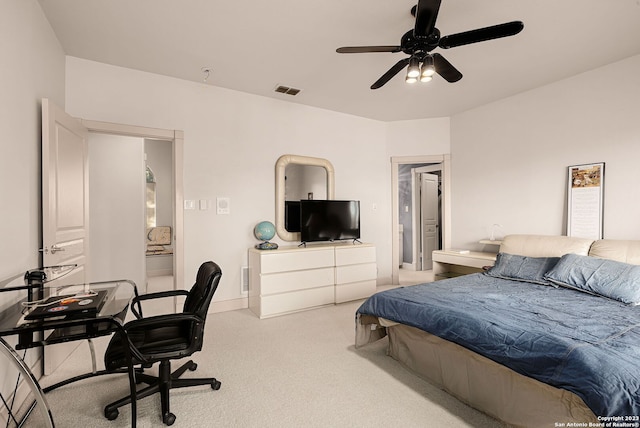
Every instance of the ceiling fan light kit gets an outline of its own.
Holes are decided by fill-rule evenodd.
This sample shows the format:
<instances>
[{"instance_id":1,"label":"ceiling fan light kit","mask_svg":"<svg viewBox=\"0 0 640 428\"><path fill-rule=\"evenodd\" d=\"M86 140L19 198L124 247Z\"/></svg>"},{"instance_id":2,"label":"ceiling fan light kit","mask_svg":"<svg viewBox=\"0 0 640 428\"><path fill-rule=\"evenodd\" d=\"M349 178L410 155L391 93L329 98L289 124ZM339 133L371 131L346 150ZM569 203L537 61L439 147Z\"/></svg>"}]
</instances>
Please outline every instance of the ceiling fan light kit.
<instances>
[{"instance_id":1,"label":"ceiling fan light kit","mask_svg":"<svg viewBox=\"0 0 640 428\"><path fill-rule=\"evenodd\" d=\"M420 74L420 66L419 59L415 57L411 57L407 71L407 77L412 78L417 78Z\"/></svg>"},{"instance_id":2,"label":"ceiling fan light kit","mask_svg":"<svg viewBox=\"0 0 640 428\"><path fill-rule=\"evenodd\" d=\"M434 61L432 56L431 55L427 55L424 60L422 64L421 73L421 78L432 77L435 73Z\"/></svg>"},{"instance_id":3,"label":"ceiling fan light kit","mask_svg":"<svg viewBox=\"0 0 640 428\"><path fill-rule=\"evenodd\" d=\"M437 48L446 49L515 35L522 31L524 25L520 20L477 29L441 37L439 29L434 27L442 0L419 0L417 5L412 8L411 12L415 17L415 27L402 35L400 46L360 46L342 47L335 50L339 53L392 53L403 52L410 56L399 61L371 85L371 89L378 89L384 85L403 69L407 66L406 83L414 83L418 81L425 82L432 80L432 76L437 73L447 81L451 83L459 81L463 77L461 72L457 69L439 53L429 53Z\"/></svg>"}]
</instances>

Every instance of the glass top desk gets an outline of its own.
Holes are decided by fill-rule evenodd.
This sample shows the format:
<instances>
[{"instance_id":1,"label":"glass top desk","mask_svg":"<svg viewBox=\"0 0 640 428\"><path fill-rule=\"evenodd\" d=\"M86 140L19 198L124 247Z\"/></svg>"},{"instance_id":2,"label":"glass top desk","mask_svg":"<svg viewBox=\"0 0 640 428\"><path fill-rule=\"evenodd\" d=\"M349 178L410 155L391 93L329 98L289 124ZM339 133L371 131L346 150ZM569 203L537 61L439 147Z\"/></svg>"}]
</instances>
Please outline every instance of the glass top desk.
<instances>
[{"instance_id":1,"label":"glass top desk","mask_svg":"<svg viewBox=\"0 0 640 428\"><path fill-rule=\"evenodd\" d=\"M0 300L3 308L0 312L0 353L14 363L19 373L23 376L34 397L33 404L18 419L4 397L0 396L8 413L7 418L19 426L29 417L36 406L49 427L54 427L53 419L45 398L44 393L72 382L105 373L95 371L95 359L92 346L93 372L72 378L42 390L34 375L16 351L25 349L78 340L84 340L111 334L120 330L124 342L128 340L123 325L131 299L137 295L137 286L130 280L121 280L59 286L54 286L50 284L74 270L75 265L65 265L29 270L23 275L19 275L0 282ZM63 315L30 321L24 318L34 309L33 303L53 296L78 295L85 298L88 293L106 290L105 302L97 312ZM131 365L128 370L132 393L135 399L135 380ZM18 336L13 347L4 340L3 336ZM136 411L135 401L132 400L132 427L135 427ZM16 389L12 392L15 396L18 385L16 380Z\"/></svg>"}]
</instances>

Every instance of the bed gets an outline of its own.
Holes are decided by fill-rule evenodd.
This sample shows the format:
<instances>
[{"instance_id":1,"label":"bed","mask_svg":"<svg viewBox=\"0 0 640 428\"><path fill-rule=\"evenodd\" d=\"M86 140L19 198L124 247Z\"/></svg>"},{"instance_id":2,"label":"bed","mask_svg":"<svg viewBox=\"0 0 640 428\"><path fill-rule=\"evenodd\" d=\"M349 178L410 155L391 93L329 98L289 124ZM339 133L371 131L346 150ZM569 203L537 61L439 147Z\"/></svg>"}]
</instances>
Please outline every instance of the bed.
<instances>
[{"instance_id":1,"label":"bed","mask_svg":"<svg viewBox=\"0 0 640 428\"><path fill-rule=\"evenodd\" d=\"M379 292L367 299L356 312L356 348L387 336L389 341L388 353L417 374L475 408L511 425L527 427L584 426L614 422L626 426L640 426L640 306L640 241L592 240L556 236L510 235L504 238L494 267L487 272Z\"/></svg>"}]
</instances>

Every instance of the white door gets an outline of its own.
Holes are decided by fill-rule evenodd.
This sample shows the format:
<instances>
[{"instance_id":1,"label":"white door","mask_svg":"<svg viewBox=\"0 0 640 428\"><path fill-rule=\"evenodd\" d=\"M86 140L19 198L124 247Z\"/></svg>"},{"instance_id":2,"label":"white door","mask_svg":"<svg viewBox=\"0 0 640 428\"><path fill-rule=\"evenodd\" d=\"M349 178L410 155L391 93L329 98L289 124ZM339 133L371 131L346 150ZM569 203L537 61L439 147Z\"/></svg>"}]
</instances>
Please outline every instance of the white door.
<instances>
[{"instance_id":1,"label":"white door","mask_svg":"<svg viewBox=\"0 0 640 428\"><path fill-rule=\"evenodd\" d=\"M47 99L42 99L42 200L43 266L52 266L66 264L75 264L79 265L72 273L58 280L50 285L60 285L84 283L88 279L89 259L89 245L88 162L87 129L76 119L70 116ZM78 344L47 345L44 349L44 366L45 374L50 374L68 355Z\"/></svg>"},{"instance_id":2,"label":"white door","mask_svg":"<svg viewBox=\"0 0 640 428\"><path fill-rule=\"evenodd\" d=\"M438 192L438 176L434 174L421 173L421 225L422 232L421 236L422 244L421 246L422 270L428 270L432 269L432 251L439 249L438 239L439 219Z\"/></svg>"}]
</instances>

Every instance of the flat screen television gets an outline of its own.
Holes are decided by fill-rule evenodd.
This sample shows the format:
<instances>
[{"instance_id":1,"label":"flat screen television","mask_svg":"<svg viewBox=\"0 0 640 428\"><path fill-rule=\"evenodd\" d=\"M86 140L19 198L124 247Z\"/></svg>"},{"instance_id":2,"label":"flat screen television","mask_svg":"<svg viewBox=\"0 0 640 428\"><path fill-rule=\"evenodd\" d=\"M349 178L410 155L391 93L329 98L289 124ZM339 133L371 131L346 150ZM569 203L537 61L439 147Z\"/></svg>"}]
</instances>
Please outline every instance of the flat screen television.
<instances>
[{"instance_id":1,"label":"flat screen television","mask_svg":"<svg viewBox=\"0 0 640 428\"><path fill-rule=\"evenodd\" d=\"M300 200L300 229L302 242L330 241L343 240L355 240L360 238L360 210L359 201L331 200Z\"/></svg>"}]
</instances>

